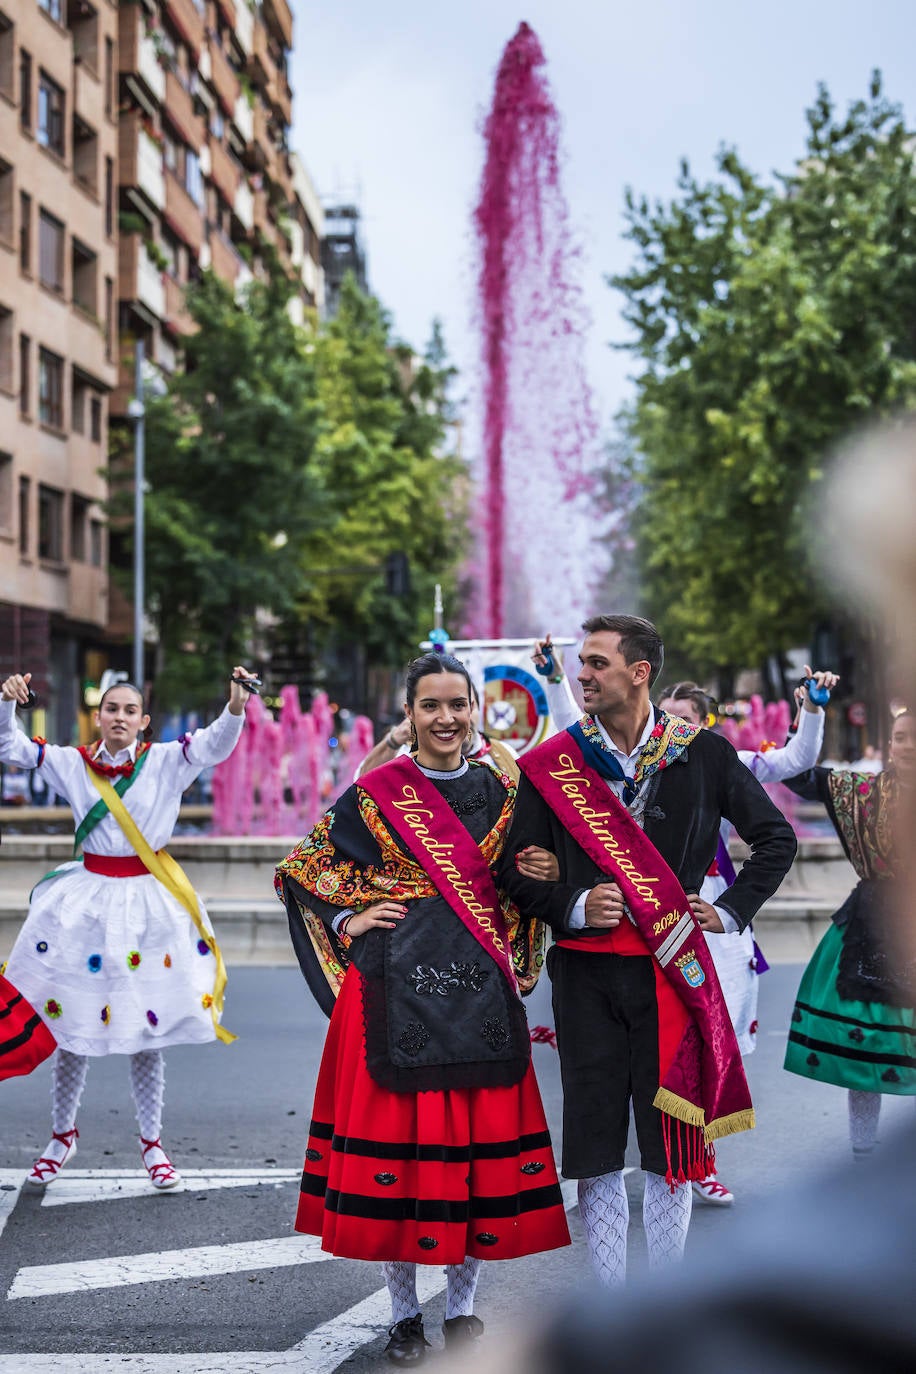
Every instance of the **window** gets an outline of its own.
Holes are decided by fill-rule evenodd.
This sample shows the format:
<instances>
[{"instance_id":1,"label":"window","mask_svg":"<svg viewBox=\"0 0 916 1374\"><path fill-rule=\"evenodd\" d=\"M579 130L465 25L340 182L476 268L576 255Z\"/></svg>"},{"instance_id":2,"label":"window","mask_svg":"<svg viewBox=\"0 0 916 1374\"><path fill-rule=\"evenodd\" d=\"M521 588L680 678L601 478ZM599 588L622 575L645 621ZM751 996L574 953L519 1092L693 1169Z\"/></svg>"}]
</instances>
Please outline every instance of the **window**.
<instances>
[{"instance_id":1,"label":"window","mask_svg":"<svg viewBox=\"0 0 916 1374\"><path fill-rule=\"evenodd\" d=\"M101 443L102 437L102 404L101 399L98 395L93 395L90 404L90 438L93 443Z\"/></svg>"},{"instance_id":2,"label":"window","mask_svg":"<svg viewBox=\"0 0 916 1374\"><path fill-rule=\"evenodd\" d=\"M90 315L97 316L98 309L97 254L77 240L74 236L71 240L72 293L73 303Z\"/></svg>"},{"instance_id":3,"label":"window","mask_svg":"<svg viewBox=\"0 0 916 1374\"><path fill-rule=\"evenodd\" d=\"M204 190L199 158L191 149L187 149L185 156L185 176L184 180L185 188L193 201L199 208L203 208L204 202Z\"/></svg>"},{"instance_id":4,"label":"window","mask_svg":"<svg viewBox=\"0 0 916 1374\"><path fill-rule=\"evenodd\" d=\"M81 435L85 433L85 417L88 386L74 367L72 372L70 421L72 431Z\"/></svg>"},{"instance_id":5,"label":"window","mask_svg":"<svg viewBox=\"0 0 916 1374\"><path fill-rule=\"evenodd\" d=\"M39 81L38 142L61 157L65 156L65 92L42 70Z\"/></svg>"},{"instance_id":6,"label":"window","mask_svg":"<svg viewBox=\"0 0 916 1374\"><path fill-rule=\"evenodd\" d=\"M32 198L26 192L20 192L20 238L19 245L20 267L23 274L31 275Z\"/></svg>"},{"instance_id":7,"label":"window","mask_svg":"<svg viewBox=\"0 0 916 1374\"><path fill-rule=\"evenodd\" d=\"M61 491L39 484L38 493L38 555L41 560L63 561L63 519L64 497Z\"/></svg>"},{"instance_id":8,"label":"window","mask_svg":"<svg viewBox=\"0 0 916 1374\"><path fill-rule=\"evenodd\" d=\"M76 181L94 196L98 194L98 138L95 130L81 119L74 117L73 124L73 167Z\"/></svg>"},{"instance_id":9,"label":"window","mask_svg":"<svg viewBox=\"0 0 916 1374\"><path fill-rule=\"evenodd\" d=\"M15 59L15 27L6 14L0 11L0 92L10 100L14 99Z\"/></svg>"},{"instance_id":10,"label":"window","mask_svg":"<svg viewBox=\"0 0 916 1374\"><path fill-rule=\"evenodd\" d=\"M113 161L112 157L105 157L105 198L104 202L105 230L106 237L111 238L113 234L114 196Z\"/></svg>"},{"instance_id":11,"label":"window","mask_svg":"<svg viewBox=\"0 0 916 1374\"><path fill-rule=\"evenodd\" d=\"M59 430L63 427L63 407L62 402L63 380L63 360L57 355L42 347L39 351L39 416L41 423Z\"/></svg>"},{"instance_id":12,"label":"window","mask_svg":"<svg viewBox=\"0 0 916 1374\"><path fill-rule=\"evenodd\" d=\"M14 204L14 173L12 165L0 158L0 241L10 247L14 244L13 208Z\"/></svg>"},{"instance_id":13,"label":"window","mask_svg":"<svg viewBox=\"0 0 916 1374\"><path fill-rule=\"evenodd\" d=\"M70 534L69 553L72 560L79 562L86 562L89 501L73 493L70 499Z\"/></svg>"},{"instance_id":14,"label":"window","mask_svg":"<svg viewBox=\"0 0 916 1374\"><path fill-rule=\"evenodd\" d=\"M90 560L93 567L100 568L103 564L104 543L103 538L103 522L93 518L90 522Z\"/></svg>"},{"instance_id":15,"label":"window","mask_svg":"<svg viewBox=\"0 0 916 1374\"><path fill-rule=\"evenodd\" d=\"M106 117L112 117L114 98L114 47L113 40L109 37L105 37L105 46L104 89L104 110Z\"/></svg>"},{"instance_id":16,"label":"window","mask_svg":"<svg viewBox=\"0 0 916 1374\"><path fill-rule=\"evenodd\" d=\"M43 285L61 294L64 288L63 275L64 247L64 225L42 208L39 218L39 276Z\"/></svg>"},{"instance_id":17,"label":"window","mask_svg":"<svg viewBox=\"0 0 916 1374\"><path fill-rule=\"evenodd\" d=\"M30 479L25 476L20 476L19 485L19 548L21 556L27 556L30 548L30 526L31 484Z\"/></svg>"},{"instance_id":18,"label":"window","mask_svg":"<svg viewBox=\"0 0 916 1374\"><path fill-rule=\"evenodd\" d=\"M42 10L58 23L63 23L63 0L39 0L39 5Z\"/></svg>"},{"instance_id":19,"label":"window","mask_svg":"<svg viewBox=\"0 0 916 1374\"><path fill-rule=\"evenodd\" d=\"M19 347L19 405L20 413L24 416L30 415L31 409L31 340L26 334L20 334Z\"/></svg>"},{"instance_id":20,"label":"window","mask_svg":"<svg viewBox=\"0 0 916 1374\"><path fill-rule=\"evenodd\" d=\"M0 452L0 530L8 534L12 529L13 507L13 463L12 454Z\"/></svg>"},{"instance_id":21,"label":"window","mask_svg":"<svg viewBox=\"0 0 916 1374\"><path fill-rule=\"evenodd\" d=\"M210 118L209 122L210 132L215 139L222 140L225 130L225 123L223 114L218 104L214 104L210 112Z\"/></svg>"},{"instance_id":22,"label":"window","mask_svg":"<svg viewBox=\"0 0 916 1374\"><path fill-rule=\"evenodd\" d=\"M21 49L19 67L20 89L20 127L27 132L32 132L32 61L31 56L25 49Z\"/></svg>"},{"instance_id":23,"label":"window","mask_svg":"<svg viewBox=\"0 0 916 1374\"><path fill-rule=\"evenodd\" d=\"M163 159L165 167L173 172L178 173L179 152L179 145L167 130L163 130Z\"/></svg>"},{"instance_id":24,"label":"window","mask_svg":"<svg viewBox=\"0 0 916 1374\"><path fill-rule=\"evenodd\" d=\"M105 277L105 313L104 317L106 348L106 356L110 362L114 358L115 343L114 332L115 320L114 297L114 283L112 278Z\"/></svg>"},{"instance_id":25,"label":"window","mask_svg":"<svg viewBox=\"0 0 916 1374\"><path fill-rule=\"evenodd\" d=\"M13 371L14 355L13 315L11 310L0 305L0 388L8 393L12 391L14 383Z\"/></svg>"}]
</instances>

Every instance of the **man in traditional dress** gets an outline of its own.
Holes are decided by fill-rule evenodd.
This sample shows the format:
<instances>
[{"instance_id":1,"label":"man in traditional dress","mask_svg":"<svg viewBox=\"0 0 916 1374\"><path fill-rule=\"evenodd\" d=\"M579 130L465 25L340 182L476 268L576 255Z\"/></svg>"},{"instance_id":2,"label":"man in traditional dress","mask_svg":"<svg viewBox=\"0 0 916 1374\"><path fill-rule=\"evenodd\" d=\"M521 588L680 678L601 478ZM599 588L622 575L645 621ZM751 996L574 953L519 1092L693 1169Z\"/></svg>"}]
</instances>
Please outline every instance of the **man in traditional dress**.
<instances>
[{"instance_id":1,"label":"man in traditional dress","mask_svg":"<svg viewBox=\"0 0 916 1374\"><path fill-rule=\"evenodd\" d=\"M643 1211L651 1266L656 1267L683 1254L691 1211L691 1180L707 1178L714 1161L713 1140L754 1125L740 1054L702 931L743 929L778 887L795 858L794 832L726 740L652 707L649 693L663 663L663 643L651 622L631 615L603 615L585 621L579 678L587 715L522 757L517 804L499 880L526 915L545 920L557 940L548 957L564 1093L563 1173L579 1180L580 1211L597 1275L609 1286L625 1279L628 1204L622 1173L632 1099L646 1188ZM697 895L716 851L721 818L731 821L752 852L735 881L712 907ZM534 844L559 856L559 881L532 880L519 872L515 860L520 851Z\"/></svg>"}]
</instances>

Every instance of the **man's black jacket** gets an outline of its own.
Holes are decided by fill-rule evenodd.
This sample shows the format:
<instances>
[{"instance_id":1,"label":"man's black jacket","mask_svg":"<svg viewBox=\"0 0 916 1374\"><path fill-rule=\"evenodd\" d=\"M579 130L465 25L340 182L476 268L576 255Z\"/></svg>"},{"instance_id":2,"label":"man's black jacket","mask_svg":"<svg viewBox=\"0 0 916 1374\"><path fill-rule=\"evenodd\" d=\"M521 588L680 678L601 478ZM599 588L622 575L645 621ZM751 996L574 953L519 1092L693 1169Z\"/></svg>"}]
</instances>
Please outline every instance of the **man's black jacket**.
<instances>
[{"instance_id":1,"label":"man's black jacket","mask_svg":"<svg viewBox=\"0 0 916 1374\"><path fill-rule=\"evenodd\" d=\"M688 893L697 893L716 853L721 818L727 818L752 851L733 884L715 903L732 914L743 930L779 886L793 862L797 846L793 829L726 739L704 729L674 763L652 775L645 784L644 830ZM497 878L525 915L542 919L565 939L577 937L586 940L601 931L570 931L567 920L580 894L608 878L565 830L528 779L522 776L507 844ZM560 874L558 883L524 878L515 867L515 855L528 845L537 845L558 855Z\"/></svg>"}]
</instances>

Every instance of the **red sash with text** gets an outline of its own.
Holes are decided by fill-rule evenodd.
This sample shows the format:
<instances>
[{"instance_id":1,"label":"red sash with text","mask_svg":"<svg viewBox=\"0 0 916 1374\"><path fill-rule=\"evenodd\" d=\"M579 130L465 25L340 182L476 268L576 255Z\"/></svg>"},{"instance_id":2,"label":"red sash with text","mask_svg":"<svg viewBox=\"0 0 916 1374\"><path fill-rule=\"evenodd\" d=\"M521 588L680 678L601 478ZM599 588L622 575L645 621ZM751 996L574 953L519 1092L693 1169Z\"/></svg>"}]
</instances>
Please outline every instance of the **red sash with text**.
<instances>
[{"instance_id":1,"label":"red sash with text","mask_svg":"<svg viewBox=\"0 0 916 1374\"><path fill-rule=\"evenodd\" d=\"M439 892L514 989L517 985L508 933L501 909L498 893L489 868L473 838L429 780L410 757L401 757L359 779L356 785L375 801L386 823L403 840L413 858L420 864Z\"/></svg>"},{"instance_id":2,"label":"red sash with text","mask_svg":"<svg viewBox=\"0 0 916 1374\"><path fill-rule=\"evenodd\" d=\"M518 760L522 771L582 850L620 887L647 954L653 955L659 1010L659 1087L654 1104L669 1116L699 1130L706 1148L717 1138L754 1127L754 1112L737 1042L705 938L693 916L685 894L672 870L606 782L586 763L575 741L565 730L524 755ZM706 1151L699 1148L685 1177L705 1177Z\"/></svg>"}]
</instances>

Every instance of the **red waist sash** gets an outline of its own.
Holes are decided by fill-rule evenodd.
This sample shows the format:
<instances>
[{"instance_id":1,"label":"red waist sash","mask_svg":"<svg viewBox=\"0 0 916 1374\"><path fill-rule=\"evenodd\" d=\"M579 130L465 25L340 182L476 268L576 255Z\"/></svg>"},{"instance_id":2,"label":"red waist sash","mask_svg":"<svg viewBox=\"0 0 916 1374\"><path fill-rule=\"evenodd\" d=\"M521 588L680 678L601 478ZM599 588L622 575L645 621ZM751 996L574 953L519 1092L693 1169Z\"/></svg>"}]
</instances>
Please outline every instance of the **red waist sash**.
<instances>
[{"instance_id":1,"label":"red waist sash","mask_svg":"<svg viewBox=\"0 0 916 1374\"><path fill-rule=\"evenodd\" d=\"M111 856L95 854L84 851L83 856L83 863L87 871L109 877L120 878L149 875L149 871L138 855L118 856Z\"/></svg>"},{"instance_id":2,"label":"red waist sash","mask_svg":"<svg viewBox=\"0 0 916 1374\"><path fill-rule=\"evenodd\" d=\"M475 842L430 781L410 757L400 757L360 778L356 785L375 801L384 819L400 837L457 916L497 966L513 988L517 987L508 933L500 904L499 896L488 865Z\"/></svg>"},{"instance_id":3,"label":"red waist sash","mask_svg":"<svg viewBox=\"0 0 916 1374\"><path fill-rule=\"evenodd\" d=\"M754 1127L752 1104L734 1032L703 932L697 925L683 889L668 864L599 774L586 763L575 741L565 730L519 758L520 767L579 847L620 887L645 948L654 958L659 1008L659 1085L655 1106L690 1126L701 1128L707 1145L717 1137ZM572 942L577 949L585 948L590 940Z\"/></svg>"}]
</instances>

